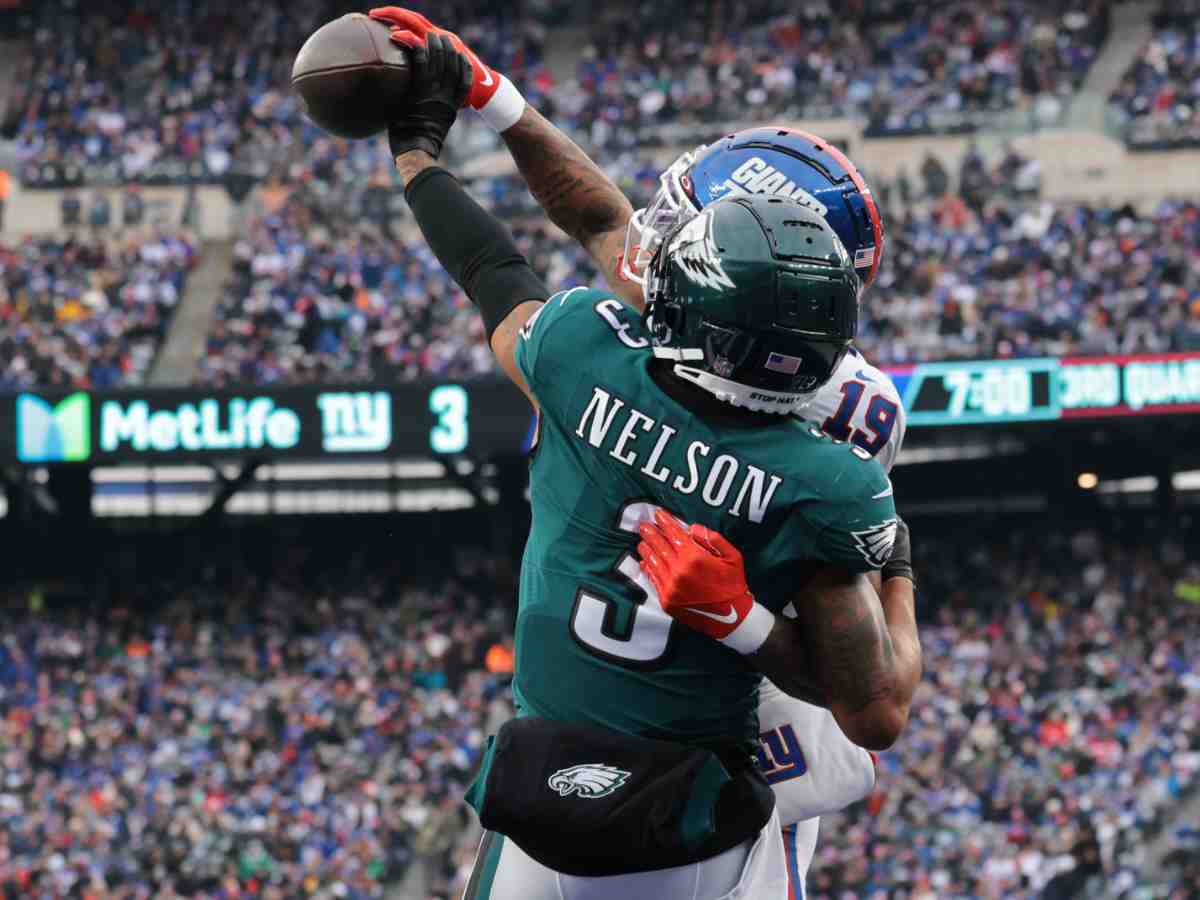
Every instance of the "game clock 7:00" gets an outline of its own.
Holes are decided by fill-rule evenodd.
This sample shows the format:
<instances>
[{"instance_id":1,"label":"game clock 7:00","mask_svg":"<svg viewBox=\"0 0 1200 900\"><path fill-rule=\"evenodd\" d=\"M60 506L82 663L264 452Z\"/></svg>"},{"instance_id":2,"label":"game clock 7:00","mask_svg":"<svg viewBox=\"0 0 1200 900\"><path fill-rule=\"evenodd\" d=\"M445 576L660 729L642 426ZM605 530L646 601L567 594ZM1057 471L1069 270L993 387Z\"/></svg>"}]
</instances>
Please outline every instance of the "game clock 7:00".
<instances>
[{"instance_id":1,"label":"game clock 7:00","mask_svg":"<svg viewBox=\"0 0 1200 900\"><path fill-rule=\"evenodd\" d=\"M935 363L888 369L906 407L908 427L957 425L1194 412L1200 410L1200 352L1121 357L1045 358Z\"/></svg>"}]
</instances>

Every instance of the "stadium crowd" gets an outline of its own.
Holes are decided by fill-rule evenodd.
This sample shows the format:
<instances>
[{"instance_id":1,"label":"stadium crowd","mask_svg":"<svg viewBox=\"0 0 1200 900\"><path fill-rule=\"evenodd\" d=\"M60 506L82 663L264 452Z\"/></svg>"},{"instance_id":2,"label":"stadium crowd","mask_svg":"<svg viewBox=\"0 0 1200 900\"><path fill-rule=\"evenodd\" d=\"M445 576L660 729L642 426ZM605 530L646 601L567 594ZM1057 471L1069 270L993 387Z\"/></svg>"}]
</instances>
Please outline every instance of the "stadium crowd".
<instances>
[{"instance_id":1,"label":"stadium crowd","mask_svg":"<svg viewBox=\"0 0 1200 900\"><path fill-rule=\"evenodd\" d=\"M1076 898L1088 896L1129 896L1151 873L1145 850L1182 797L1200 787L1200 568L1194 533L1174 533L1162 540L1096 532L1019 528L986 540L923 541L919 556L933 563L919 566L921 605L935 608L921 629L925 672L908 729L894 750L881 756L877 792L867 801L823 823L809 896L817 900L847 896L933 898ZM1173 880L1178 892L1154 896L1193 897L1197 882L1163 872L1162 884Z\"/></svg>"},{"instance_id":2,"label":"stadium crowd","mask_svg":"<svg viewBox=\"0 0 1200 900\"><path fill-rule=\"evenodd\" d=\"M1200 145L1200 0L1170 0L1163 3L1154 20L1155 30L1110 97L1110 104L1120 117L1128 120L1128 134L1134 147L1154 149Z\"/></svg>"},{"instance_id":3,"label":"stadium crowd","mask_svg":"<svg viewBox=\"0 0 1200 900\"><path fill-rule=\"evenodd\" d=\"M1200 207L1191 202L1165 202L1143 213L1131 207L1036 204L1006 197L994 181L977 196L948 193L935 201L904 206L898 198L888 212L885 259L876 283L865 296L858 344L870 359L885 365L936 359L1151 352L1200 349ZM296 381L361 378L463 377L493 370L474 308L451 282L420 239L382 240L384 222L373 224L324 206L307 191L298 191L258 219L238 248L234 275L208 341L198 375L205 383ZM553 291L597 278L583 252L541 219L516 217L515 234Z\"/></svg>"},{"instance_id":4,"label":"stadium crowd","mask_svg":"<svg viewBox=\"0 0 1200 900\"><path fill-rule=\"evenodd\" d=\"M73 236L33 238L0 242L0 392L34 387L82 387L101 388L140 383L146 375L184 289L188 272L195 262L199 245L187 232L139 228L118 235L76 232Z\"/></svg>"},{"instance_id":5,"label":"stadium crowd","mask_svg":"<svg viewBox=\"0 0 1200 900\"><path fill-rule=\"evenodd\" d=\"M434 862L433 897L458 897L473 856L460 796L487 734L507 716L514 578L510 563L466 547L451 559L332 553L296 539L267 563L236 563L218 554L194 553L176 572L149 577L116 561L75 597L62 585L6 591L0 647L0 757L0 897L374 898L403 876L414 855ZM989 542L924 536L919 552L926 674L908 731L897 748L881 757L877 790L866 802L825 821L810 896L988 898L1081 897L1086 879L1097 874L1126 889L1150 879L1141 850L1200 779L1200 568L1186 533L1166 539L1014 527Z\"/></svg>"},{"instance_id":6,"label":"stadium crowd","mask_svg":"<svg viewBox=\"0 0 1200 900\"><path fill-rule=\"evenodd\" d=\"M308 564L294 548L285 561L261 574L204 560L189 581L162 573L109 589L89 587L64 604L53 588L7 591L0 651L0 759L0 898L20 898L265 898L377 898L403 874L414 852L429 853L458 832L466 818L461 796L489 728L507 715L500 699L511 669L506 615L495 599L513 595L513 576L493 560L472 556L417 579L384 562L364 567Z\"/></svg>"},{"instance_id":7,"label":"stadium crowd","mask_svg":"<svg viewBox=\"0 0 1200 900\"><path fill-rule=\"evenodd\" d=\"M304 117L300 103L289 87L293 57L308 35L327 20L359 7L339 0L271 0L250 5L231 0L177 0L173 3L69 0L61 4L34 3L16 13L29 45L17 64L16 83L24 87L19 101L10 104L4 131L15 137L29 177L45 166L76 173L113 168L117 177L129 180L159 176L220 178L235 168L261 177L312 152L316 158L343 157L370 168L387 154L375 143L331 142ZM541 59L545 20L555 18L563 4L557 0L530 0L500 15L486 3L464 0L439 6L436 13L472 24L463 33L498 66L505 66L518 78ZM413 2L411 7L428 10L429 3Z\"/></svg>"},{"instance_id":8,"label":"stadium crowd","mask_svg":"<svg viewBox=\"0 0 1200 900\"><path fill-rule=\"evenodd\" d=\"M555 111L598 145L611 148L653 141L664 125L759 120L781 117L863 116L876 133L918 133L968 128L977 114L1040 103L1039 120L1056 121L1065 99L1079 87L1108 30L1108 4L1094 0L1056 0L1047 4L1014 0L984 4L964 2L868 2L796 4L779 0L709 3L708 15L682 16L671 5L615 4L592 26L592 41L582 54L576 78L552 91Z\"/></svg>"},{"instance_id":9,"label":"stadium crowd","mask_svg":"<svg viewBox=\"0 0 1200 900\"><path fill-rule=\"evenodd\" d=\"M599 13L575 73L556 75L543 64L548 23L563 22L572 4L562 0L530 0L500 11L475 0L432 6L418 1L408 4L459 30L482 57L514 79L535 103L603 148L655 140L664 125L756 119L787 114L865 115L876 131L917 132L963 127L971 114L1042 102L1053 107L1041 117L1055 119L1063 97L1077 89L1107 31L1107 4L1101 0L1003 0L990 4L899 1L795 4L777 0L709 3L701 16L669 4L614 3ZM220 178L235 169L260 177L307 156L347 158L370 168L379 162L379 145L330 141L306 121L287 84L294 52L319 24L356 6L335 0L278 0L250 5L230 0L177 0L171 4L71 0L65 4L32 4L13 13L29 44L15 71L22 93L11 105L3 131L15 137L30 179L49 166L62 173L102 170L123 178Z\"/></svg>"},{"instance_id":10,"label":"stadium crowd","mask_svg":"<svg viewBox=\"0 0 1200 900\"><path fill-rule=\"evenodd\" d=\"M936 359L1151 352L1200 349L1200 207L1194 202L1166 201L1150 210L1077 204L1016 204L1003 199L990 199L973 209L958 194L948 194L935 204L889 217L884 262L876 284L865 294L859 344L874 362L902 363Z\"/></svg>"},{"instance_id":11,"label":"stadium crowd","mask_svg":"<svg viewBox=\"0 0 1200 900\"><path fill-rule=\"evenodd\" d=\"M494 364L476 309L451 279L419 236L392 235L386 210L377 219L346 212L344 196L301 189L272 196L251 222L248 234L235 247L233 272L215 316L195 377L208 384L338 381L373 379L405 380L422 376L461 378L493 372ZM553 282L574 283L595 276L583 257L552 237L544 219L536 218L512 227L519 246Z\"/></svg>"}]
</instances>

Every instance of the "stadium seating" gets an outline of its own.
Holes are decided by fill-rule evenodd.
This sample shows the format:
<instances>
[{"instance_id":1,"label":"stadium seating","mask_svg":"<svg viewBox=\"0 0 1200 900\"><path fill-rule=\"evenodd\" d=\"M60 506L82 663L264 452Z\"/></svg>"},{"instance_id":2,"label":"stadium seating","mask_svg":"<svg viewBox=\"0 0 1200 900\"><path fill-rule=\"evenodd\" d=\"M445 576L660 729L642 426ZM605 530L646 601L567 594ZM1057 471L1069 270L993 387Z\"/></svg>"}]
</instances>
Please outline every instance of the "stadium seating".
<instances>
[{"instance_id":1,"label":"stadium seating","mask_svg":"<svg viewBox=\"0 0 1200 900\"><path fill-rule=\"evenodd\" d=\"M873 362L898 364L935 359L1147 352L1200 349L1200 207L1193 203L1165 203L1146 214L1130 208L1028 205L991 194L995 198L973 210L955 195L888 216L886 258L877 282L864 299L859 345ZM316 228L301 214L302 200L294 199L278 214L257 221L249 239L239 244L236 269L198 374L206 383L297 381L358 378L464 377L494 371L474 310L419 241L388 243L367 226ZM517 225L518 240L554 289L592 282L594 272L582 250L542 224Z\"/></svg>"},{"instance_id":2,"label":"stadium seating","mask_svg":"<svg viewBox=\"0 0 1200 900\"><path fill-rule=\"evenodd\" d=\"M305 156L312 144L321 143L321 153L353 156L387 154L379 145L327 141L306 119L288 85L292 58L304 39L324 21L348 9L337 0L278 0L250 5L232 0L188 0L170 5L103 0L80 5L67 17L56 7L35 3L20 21L29 40L29 51L18 66L19 83L25 85L4 126L16 138L24 161L23 178L46 187L103 174L114 178L171 182L190 178L219 179L234 169L260 177ZM472 22L463 32L498 66L506 66L517 78L537 67L545 34L539 21L555 17L561 2L530 3L528 16L488 14L486 2L461 2L450 8L439 4L437 14ZM428 4L412 3L415 8L429 10Z\"/></svg>"},{"instance_id":3,"label":"stadium seating","mask_svg":"<svg viewBox=\"0 0 1200 900\"><path fill-rule=\"evenodd\" d=\"M1162 149L1200 145L1200 4L1192 0L1164 2L1155 20L1155 32L1110 98L1110 103L1118 113L1130 119L1127 134L1129 140L1136 149Z\"/></svg>"},{"instance_id":4,"label":"stadium seating","mask_svg":"<svg viewBox=\"0 0 1200 900\"><path fill-rule=\"evenodd\" d=\"M150 541L135 564L129 547L105 557L107 572L82 575L86 600L61 580L5 587L0 648L0 745L5 753L0 894L31 897L32 884L68 897L82 888L173 886L182 896L376 897L402 877L413 854L435 859L435 898L459 897L474 848L458 841L466 816L459 798L488 732L508 715L506 645L516 582L508 564L461 542L455 558L417 561L420 547L397 547L350 529L336 539L278 535L276 548L251 542L238 555L216 543L177 567ZM1051 878L1088 875L1080 847L1096 845L1112 882L1134 887L1137 851L1200 780L1200 607L1184 601L1200 588L1200 567L1185 552L1197 536L1181 528L1165 541L1131 523L1121 532L1005 525L944 539L935 527L916 524L926 673L906 740L880 758L877 791L869 800L824 823L811 896L822 898L904 890L912 897L1039 897Z\"/></svg>"},{"instance_id":5,"label":"stadium seating","mask_svg":"<svg viewBox=\"0 0 1200 900\"><path fill-rule=\"evenodd\" d=\"M1181 532L1151 543L1091 530L1036 529L964 541L924 541L919 554L937 565L921 567L921 602L937 608L921 631L926 675L914 703L915 718L900 745L881 757L876 795L824 823L809 896L817 900L847 896L893 896L899 889L914 897L1095 897L1093 880L1126 893L1141 883L1142 850L1181 797L1200 787L1198 608L1185 588L1200 582L1193 537Z\"/></svg>"},{"instance_id":6,"label":"stadium seating","mask_svg":"<svg viewBox=\"0 0 1200 900\"><path fill-rule=\"evenodd\" d=\"M602 146L615 147L654 140L656 130L680 121L722 123L802 116L824 118L851 114L866 117L871 133L894 134L972 130L982 116L1049 96L1057 112L1081 83L1107 31L1107 4L1098 2L1029 2L1013 0L993 4L928 2L801 4L763 0L708 4L708 14L678 18L662 7L659 20L641 4L618 4L592 28L592 44L583 54L576 80L555 92L557 112Z\"/></svg>"},{"instance_id":7,"label":"stadium seating","mask_svg":"<svg viewBox=\"0 0 1200 900\"><path fill-rule=\"evenodd\" d=\"M196 260L197 244L188 233L165 230L114 236L98 232L93 235L0 242L0 392L31 387L109 387L142 383L184 290L187 274Z\"/></svg>"},{"instance_id":8,"label":"stadium seating","mask_svg":"<svg viewBox=\"0 0 1200 900\"><path fill-rule=\"evenodd\" d=\"M420 237L388 237L387 215L374 222L346 214L341 194L325 200L301 188L282 201L278 207L255 218L246 237L236 245L234 266L195 377L206 384L341 381L370 379L405 380L425 376L463 378L494 372L494 362L476 309L450 279ZM581 252L551 236L544 219L513 227L518 245L537 266L558 282L586 282L596 276Z\"/></svg>"},{"instance_id":9,"label":"stadium seating","mask_svg":"<svg viewBox=\"0 0 1200 900\"><path fill-rule=\"evenodd\" d=\"M934 359L1147 352L1200 348L1200 282L1196 262L1200 257L1200 207L1190 202L1166 202L1151 211L1079 205L1017 205L1005 200L990 200L975 211L953 194L923 212L912 211L889 218L885 261L876 285L866 294L860 344L873 361L896 363Z\"/></svg>"},{"instance_id":10,"label":"stadium seating","mask_svg":"<svg viewBox=\"0 0 1200 900\"><path fill-rule=\"evenodd\" d=\"M794 4L763 0L755 3L715 3L706 16L662 20L630 3L610 4L594 30L575 77L560 85L542 64L547 23L562 19L567 2L529 3L500 15L480 1L437 6L438 19L465 23L460 30L483 57L515 79L538 104L606 148L653 141L664 124L764 119L780 115L864 115L876 133L915 133L973 128L977 115L1028 103L1037 96L1062 98L1077 89L1107 29L1106 4L1097 0L1010 0L984 8L972 3L888 3L881 6L811 4L796 12ZM41 3L19 19L30 45L18 68L19 94L3 126L19 143L26 182L49 185L97 176L163 182L221 178L233 170L264 177L276 168L301 159L322 134L307 123L286 84L294 51L318 24L346 7L331 0L259 3L185 1L171 7L104 0L81 5L68 17ZM381 146L324 142L340 155L379 155Z\"/></svg>"}]
</instances>

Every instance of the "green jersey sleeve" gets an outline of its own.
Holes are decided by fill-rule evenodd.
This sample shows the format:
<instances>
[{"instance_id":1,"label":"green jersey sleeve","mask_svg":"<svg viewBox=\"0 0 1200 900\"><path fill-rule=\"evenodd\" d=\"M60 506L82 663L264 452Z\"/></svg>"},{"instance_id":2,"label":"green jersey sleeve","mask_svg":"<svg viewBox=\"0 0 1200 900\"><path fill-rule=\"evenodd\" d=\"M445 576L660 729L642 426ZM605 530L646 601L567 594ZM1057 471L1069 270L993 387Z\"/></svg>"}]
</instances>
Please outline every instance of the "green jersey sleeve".
<instances>
[{"instance_id":1,"label":"green jersey sleeve","mask_svg":"<svg viewBox=\"0 0 1200 900\"><path fill-rule=\"evenodd\" d=\"M833 491L825 501L817 503L805 511L809 522L815 532L815 542L824 560L858 573L880 569L890 559L897 529L897 522L891 483L879 462L871 460L859 460L869 472L858 483L857 492Z\"/></svg>"},{"instance_id":2,"label":"green jersey sleeve","mask_svg":"<svg viewBox=\"0 0 1200 900\"><path fill-rule=\"evenodd\" d=\"M526 323L520 332L515 353L516 363L543 412L551 416L571 397L578 382L599 359L617 351L649 347L649 340L637 335L640 328L640 317L608 291L584 287L577 287L554 294Z\"/></svg>"},{"instance_id":3,"label":"green jersey sleeve","mask_svg":"<svg viewBox=\"0 0 1200 900\"><path fill-rule=\"evenodd\" d=\"M813 429L811 434L801 436L813 452L806 456L811 477L804 492L808 495L788 511L773 540L777 557L799 558L788 548L803 547L806 559L841 567L857 573L880 569L890 557L897 525L891 482L881 465L862 449L821 436L815 447L810 439L821 433Z\"/></svg>"}]
</instances>

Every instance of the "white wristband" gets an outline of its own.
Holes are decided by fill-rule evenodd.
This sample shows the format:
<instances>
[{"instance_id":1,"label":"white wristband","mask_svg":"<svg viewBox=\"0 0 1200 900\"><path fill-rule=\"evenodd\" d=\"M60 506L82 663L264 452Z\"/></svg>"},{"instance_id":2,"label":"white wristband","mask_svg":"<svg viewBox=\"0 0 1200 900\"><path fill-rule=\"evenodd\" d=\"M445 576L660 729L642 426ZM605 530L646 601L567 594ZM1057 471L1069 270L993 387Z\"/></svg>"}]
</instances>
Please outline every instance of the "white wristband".
<instances>
[{"instance_id":1,"label":"white wristband","mask_svg":"<svg viewBox=\"0 0 1200 900\"><path fill-rule=\"evenodd\" d=\"M755 602L746 618L727 636L720 642L743 655L752 654L758 650L766 640L775 624L775 615L763 605Z\"/></svg>"},{"instance_id":2,"label":"white wristband","mask_svg":"<svg viewBox=\"0 0 1200 900\"><path fill-rule=\"evenodd\" d=\"M499 74L500 84L493 96L478 111L486 123L499 134L516 124L523 114L526 104L525 98L506 76Z\"/></svg>"}]
</instances>

